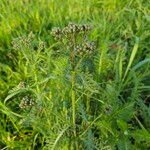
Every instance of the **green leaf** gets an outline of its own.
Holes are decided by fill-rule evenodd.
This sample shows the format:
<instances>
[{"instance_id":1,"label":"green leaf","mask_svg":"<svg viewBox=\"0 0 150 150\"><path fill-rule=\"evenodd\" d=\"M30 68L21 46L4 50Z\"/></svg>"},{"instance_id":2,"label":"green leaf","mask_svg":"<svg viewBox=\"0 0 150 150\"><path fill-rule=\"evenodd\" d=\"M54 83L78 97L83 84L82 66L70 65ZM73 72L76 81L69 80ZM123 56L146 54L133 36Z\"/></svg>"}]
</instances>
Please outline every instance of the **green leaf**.
<instances>
[{"instance_id":1,"label":"green leaf","mask_svg":"<svg viewBox=\"0 0 150 150\"><path fill-rule=\"evenodd\" d=\"M132 68L133 71L134 69L134 71L138 69L147 63L149 63L150 62L150 58L148 58L146 59L142 61L141 61Z\"/></svg>"},{"instance_id":2,"label":"green leaf","mask_svg":"<svg viewBox=\"0 0 150 150\"><path fill-rule=\"evenodd\" d=\"M123 80L124 80L127 75L130 68L133 62L137 52L139 45L139 40L137 37L136 42L133 48L129 61L128 66L127 66Z\"/></svg>"}]
</instances>

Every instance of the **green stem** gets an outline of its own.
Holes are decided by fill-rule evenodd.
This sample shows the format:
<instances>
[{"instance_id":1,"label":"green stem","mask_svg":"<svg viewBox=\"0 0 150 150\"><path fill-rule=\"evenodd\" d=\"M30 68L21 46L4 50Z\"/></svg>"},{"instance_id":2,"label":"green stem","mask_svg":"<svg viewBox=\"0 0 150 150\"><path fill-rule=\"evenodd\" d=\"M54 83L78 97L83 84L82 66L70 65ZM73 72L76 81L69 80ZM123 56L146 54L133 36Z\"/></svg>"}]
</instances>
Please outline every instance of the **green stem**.
<instances>
[{"instance_id":1,"label":"green stem","mask_svg":"<svg viewBox=\"0 0 150 150\"><path fill-rule=\"evenodd\" d=\"M73 47L72 51L73 50L70 57L72 59L70 59L72 63L72 70L71 75L72 77L71 82L72 86L71 84L72 87L71 90L72 106L72 120L73 128L74 136L73 149L78 150L78 145L76 139L77 136L76 131L76 105L75 107L76 99L75 86L76 78L75 80L76 76L76 68L77 70L75 63L75 56L74 49L76 46L76 40L75 35L73 35L72 40L73 45L72 49Z\"/></svg>"},{"instance_id":2,"label":"green stem","mask_svg":"<svg viewBox=\"0 0 150 150\"><path fill-rule=\"evenodd\" d=\"M75 116L76 118L75 113L76 113L75 110L76 112L75 108L76 110L75 103L75 97L76 99L75 94L75 71L72 71L72 87L71 91L72 103L72 120L74 132L74 136L76 137L76 127Z\"/></svg>"}]
</instances>

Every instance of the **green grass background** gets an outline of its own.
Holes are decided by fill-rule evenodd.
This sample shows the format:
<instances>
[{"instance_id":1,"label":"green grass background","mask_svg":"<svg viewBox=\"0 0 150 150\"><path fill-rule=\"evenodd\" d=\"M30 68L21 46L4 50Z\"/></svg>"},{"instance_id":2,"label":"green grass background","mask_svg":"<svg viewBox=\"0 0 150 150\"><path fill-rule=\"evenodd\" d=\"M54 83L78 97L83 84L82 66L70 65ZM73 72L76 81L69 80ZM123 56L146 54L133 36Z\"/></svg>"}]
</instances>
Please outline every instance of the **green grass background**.
<instances>
[{"instance_id":1,"label":"green grass background","mask_svg":"<svg viewBox=\"0 0 150 150\"><path fill-rule=\"evenodd\" d=\"M28 150L37 149L47 149L66 150L73 149L72 141L76 140L78 143L78 149L91 150L99 149L106 150L111 150L115 149L122 150L146 150L150 148L150 86L150 49L150 0L0 0L0 149ZM76 104L77 110L76 110L78 134L77 139L73 139L72 135L71 120L71 111L70 79L68 57L64 55L62 50L53 39L50 33L52 28L57 26L64 27L69 22L74 22L78 24L88 24L94 27L90 38L96 42L97 48L94 54L79 67L78 74L78 78L76 95L77 99ZM21 36L27 36L32 32L36 35L32 42L33 48L29 51L23 49L17 50L13 49L12 40ZM22 98L27 95L29 95L36 100L36 106L30 109L20 109L19 104ZM40 51L35 49L41 41L45 41L45 49ZM26 89L17 89L16 87L21 81L25 82Z\"/></svg>"}]
</instances>

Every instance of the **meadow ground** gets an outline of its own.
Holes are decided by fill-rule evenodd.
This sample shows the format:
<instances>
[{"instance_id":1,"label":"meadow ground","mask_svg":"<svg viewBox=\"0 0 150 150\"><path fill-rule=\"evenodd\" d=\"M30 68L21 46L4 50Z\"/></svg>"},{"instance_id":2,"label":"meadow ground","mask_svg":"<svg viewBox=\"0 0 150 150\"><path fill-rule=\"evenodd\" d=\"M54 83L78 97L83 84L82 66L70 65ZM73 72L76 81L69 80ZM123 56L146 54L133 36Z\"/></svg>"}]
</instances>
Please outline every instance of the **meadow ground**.
<instances>
[{"instance_id":1,"label":"meadow ground","mask_svg":"<svg viewBox=\"0 0 150 150\"><path fill-rule=\"evenodd\" d=\"M150 0L0 0L0 150L19 150L146 150L150 149ZM85 31L89 26L93 28L88 35ZM87 40L91 41L95 44L88 45ZM61 38L62 30L65 36ZM79 53L75 53L78 48L80 49ZM77 25L72 24L68 25L70 21ZM60 30L57 29L53 27L60 27ZM63 46L60 41L63 41Z\"/></svg>"}]
</instances>

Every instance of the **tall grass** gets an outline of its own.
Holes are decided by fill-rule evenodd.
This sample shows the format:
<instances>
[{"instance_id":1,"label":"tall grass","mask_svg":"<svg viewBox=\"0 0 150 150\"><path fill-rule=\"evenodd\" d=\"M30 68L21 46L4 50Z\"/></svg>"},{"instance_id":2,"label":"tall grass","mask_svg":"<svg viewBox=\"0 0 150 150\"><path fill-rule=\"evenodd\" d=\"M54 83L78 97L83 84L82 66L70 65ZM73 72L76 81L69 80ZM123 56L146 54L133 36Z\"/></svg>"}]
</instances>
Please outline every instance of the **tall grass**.
<instances>
[{"instance_id":1,"label":"tall grass","mask_svg":"<svg viewBox=\"0 0 150 150\"><path fill-rule=\"evenodd\" d=\"M70 150L74 149L85 150L109 150L114 149L125 150L129 149L145 150L150 148L150 116L149 112L150 80L150 53L149 49L150 45L149 39L150 35L149 18L149 10L150 2L147 0L106 0L67 0L63 1L59 0L16 0L12 1L0 0L0 149L24 149L30 150L34 149L57 150ZM70 59L66 50L55 41L50 33L53 27L64 27L70 22L74 22L78 24L88 24L94 28L89 38L96 43L96 50L90 57L83 59L75 72L70 73L71 68Z\"/></svg>"}]
</instances>

